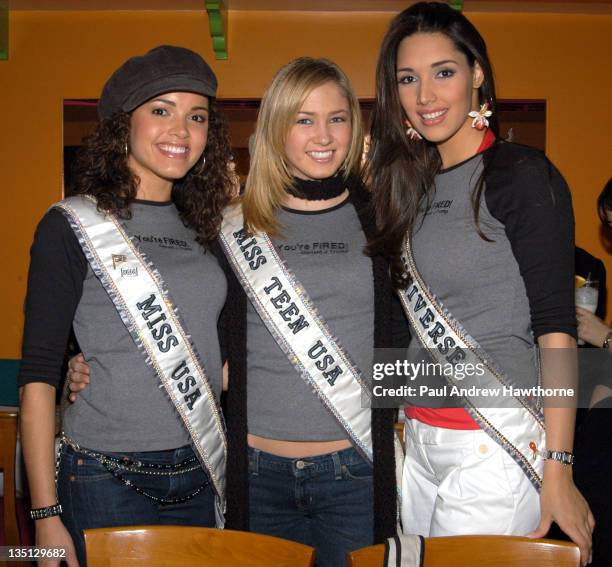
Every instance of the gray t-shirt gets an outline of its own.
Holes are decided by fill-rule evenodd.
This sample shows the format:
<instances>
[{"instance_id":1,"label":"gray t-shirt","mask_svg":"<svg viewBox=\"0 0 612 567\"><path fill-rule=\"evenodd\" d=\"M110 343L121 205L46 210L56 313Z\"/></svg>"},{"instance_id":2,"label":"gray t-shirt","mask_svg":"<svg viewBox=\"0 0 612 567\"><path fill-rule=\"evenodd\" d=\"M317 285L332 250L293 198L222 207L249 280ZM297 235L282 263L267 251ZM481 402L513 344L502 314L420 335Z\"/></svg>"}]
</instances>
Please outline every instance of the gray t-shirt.
<instances>
[{"instance_id":1,"label":"gray t-shirt","mask_svg":"<svg viewBox=\"0 0 612 567\"><path fill-rule=\"evenodd\" d=\"M278 219L284 227L282 238L274 240L281 255L306 290L320 314L358 367L369 376L373 357L374 298L372 262L364 253L366 241L358 216L353 206L346 201L337 207L317 212L281 210ZM346 433L321 402L310 386L305 383L273 338L249 302L247 316L248 427L251 434L274 439L294 441L329 441L347 438Z\"/></svg>"},{"instance_id":2,"label":"gray t-shirt","mask_svg":"<svg viewBox=\"0 0 612 567\"><path fill-rule=\"evenodd\" d=\"M492 242L483 240L477 233L471 199L472 191L482 172L482 157L478 156L438 174L435 179L435 189L428 210L418 219L413 238L413 252L418 269L429 287L448 310L510 376L515 375L519 384L534 383L537 377L533 335L531 326L530 307L524 280L503 224L491 214L485 197L481 199L480 228Z\"/></svg>"},{"instance_id":3,"label":"gray t-shirt","mask_svg":"<svg viewBox=\"0 0 612 567\"><path fill-rule=\"evenodd\" d=\"M71 322L77 340L91 371L91 384L80 393L76 402L63 407L62 426L65 432L83 447L105 451L152 451L176 448L189 443L188 434L153 369L148 365L126 329L106 291L85 260L79 245L65 218L58 211L50 211L39 224L32 250L24 339L24 357L20 374L20 384L39 380L59 386L59 370ZM141 249L156 266L166 284L205 367L215 395L219 396L222 382L221 359L216 322L225 301L227 282L216 258L195 242L195 232L184 226L174 205L170 203L135 202L131 206L132 218L124 222L128 232L136 238Z\"/></svg>"}]
</instances>

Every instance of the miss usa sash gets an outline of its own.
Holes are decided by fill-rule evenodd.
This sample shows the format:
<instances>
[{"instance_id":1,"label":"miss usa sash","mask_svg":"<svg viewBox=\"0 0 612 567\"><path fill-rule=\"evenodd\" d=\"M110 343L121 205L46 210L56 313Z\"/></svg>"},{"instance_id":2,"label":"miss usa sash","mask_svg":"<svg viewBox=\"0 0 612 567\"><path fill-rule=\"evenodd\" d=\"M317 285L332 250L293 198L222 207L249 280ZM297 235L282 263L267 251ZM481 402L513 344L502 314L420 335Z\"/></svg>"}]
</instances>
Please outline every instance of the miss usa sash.
<instances>
[{"instance_id":1,"label":"miss usa sash","mask_svg":"<svg viewBox=\"0 0 612 567\"><path fill-rule=\"evenodd\" d=\"M321 401L346 431L354 446L372 463L371 410L368 403L362 405L362 395L369 396L368 390L360 372L317 311L303 286L284 263L266 234L251 235L245 228L240 205L225 209L219 240L232 267L258 314L280 347L306 383L313 388Z\"/></svg>"},{"instance_id":2,"label":"miss usa sash","mask_svg":"<svg viewBox=\"0 0 612 567\"><path fill-rule=\"evenodd\" d=\"M400 290L399 296L412 328L423 349L427 350L434 361L444 366L449 363L478 364L478 369L484 369L484 373L471 380L468 376L459 381L452 375L445 377L448 382L466 391L474 385L482 389L488 389L511 386L509 379L495 362L442 304L422 279L413 257L410 239L405 241L402 259L412 281L405 290ZM543 415L540 407L524 399L508 395L495 400L497 407L481 407L477 400L464 396L462 401L466 410L485 432L493 438L518 464L538 491L541 487L544 460L538 452L544 448L545 435Z\"/></svg>"},{"instance_id":3,"label":"miss usa sash","mask_svg":"<svg viewBox=\"0 0 612 567\"><path fill-rule=\"evenodd\" d=\"M111 298L122 320L148 365L152 366L188 432L199 460L208 474L215 492L217 527L223 527L223 515L225 504L225 473L227 446L223 419L197 351L183 325L178 311L159 272L138 248L119 221L111 215L105 215L97 211L95 198L76 195L53 205L66 216L92 269ZM160 325L164 325L163 336Z\"/></svg>"}]
</instances>

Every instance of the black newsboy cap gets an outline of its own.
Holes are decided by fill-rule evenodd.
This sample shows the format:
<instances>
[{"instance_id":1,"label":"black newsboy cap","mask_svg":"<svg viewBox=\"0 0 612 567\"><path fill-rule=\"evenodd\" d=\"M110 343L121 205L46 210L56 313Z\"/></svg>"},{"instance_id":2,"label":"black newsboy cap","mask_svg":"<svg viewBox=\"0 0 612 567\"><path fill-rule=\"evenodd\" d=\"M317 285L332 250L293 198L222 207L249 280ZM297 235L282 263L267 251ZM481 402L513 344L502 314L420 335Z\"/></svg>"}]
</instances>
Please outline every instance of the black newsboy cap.
<instances>
[{"instance_id":1,"label":"black newsboy cap","mask_svg":"<svg viewBox=\"0 0 612 567\"><path fill-rule=\"evenodd\" d=\"M216 97L217 80L213 71L200 55L186 48L166 45L162 45L151 50L144 55L130 58L112 74L104 86L98 103L98 113L101 119L105 119L120 111L130 112L148 100L161 94L169 92L191 92L210 97Z\"/></svg>"}]
</instances>

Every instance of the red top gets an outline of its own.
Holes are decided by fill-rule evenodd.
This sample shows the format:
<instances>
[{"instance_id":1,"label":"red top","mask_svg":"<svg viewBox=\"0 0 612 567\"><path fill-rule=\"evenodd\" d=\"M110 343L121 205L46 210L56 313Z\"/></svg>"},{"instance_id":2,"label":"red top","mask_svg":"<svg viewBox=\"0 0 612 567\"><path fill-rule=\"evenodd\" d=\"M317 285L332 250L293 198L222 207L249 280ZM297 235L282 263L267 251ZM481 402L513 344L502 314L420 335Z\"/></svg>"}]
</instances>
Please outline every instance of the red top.
<instances>
[{"instance_id":1,"label":"red top","mask_svg":"<svg viewBox=\"0 0 612 567\"><path fill-rule=\"evenodd\" d=\"M438 427L460 430L476 430L481 428L467 412L464 408L426 408L410 406L405 406L404 410L405 416L409 419L415 419L426 424ZM495 140L495 134L489 129L487 129L484 137L476 153L480 153L492 146Z\"/></svg>"}]
</instances>

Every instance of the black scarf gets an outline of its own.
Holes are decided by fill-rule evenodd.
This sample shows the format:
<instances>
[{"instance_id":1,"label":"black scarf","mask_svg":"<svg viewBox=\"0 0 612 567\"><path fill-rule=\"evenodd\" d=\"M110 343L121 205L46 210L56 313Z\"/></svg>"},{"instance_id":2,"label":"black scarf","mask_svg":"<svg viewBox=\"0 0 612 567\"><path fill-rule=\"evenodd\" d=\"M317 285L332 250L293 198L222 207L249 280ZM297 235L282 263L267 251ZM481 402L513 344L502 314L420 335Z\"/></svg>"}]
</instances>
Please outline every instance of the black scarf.
<instances>
[{"instance_id":1,"label":"black scarf","mask_svg":"<svg viewBox=\"0 0 612 567\"><path fill-rule=\"evenodd\" d=\"M296 177L293 178L293 182L291 186L287 188L287 192L295 197L311 201L314 200L329 200L342 194L346 189L350 181L350 177L348 181L343 174L337 174L333 176L319 180L307 180Z\"/></svg>"}]
</instances>

